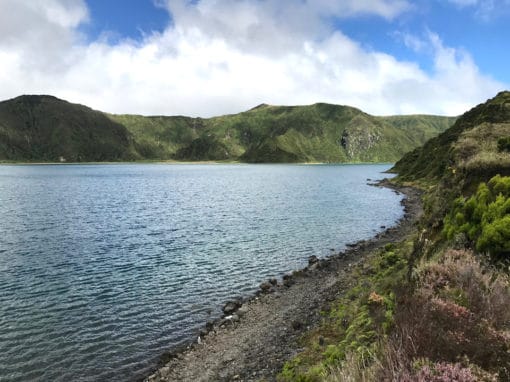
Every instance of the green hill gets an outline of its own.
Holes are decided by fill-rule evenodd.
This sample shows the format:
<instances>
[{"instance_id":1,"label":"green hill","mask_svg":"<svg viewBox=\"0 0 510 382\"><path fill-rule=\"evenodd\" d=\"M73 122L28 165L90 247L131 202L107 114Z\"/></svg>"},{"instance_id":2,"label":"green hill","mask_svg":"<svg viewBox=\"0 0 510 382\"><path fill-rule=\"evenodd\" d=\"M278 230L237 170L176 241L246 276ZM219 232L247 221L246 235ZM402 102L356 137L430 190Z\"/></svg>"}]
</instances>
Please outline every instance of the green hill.
<instances>
[{"instance_id":1,"label":"green hill","mask_svg":"<svg viewBox=\"0 0 510 382\"><path fill-rule=\"evenodd\" d=\"M485 180L496 174L510 175L510 146L504 142L510 142L510 92L505 91L484 103L477 106L460 117L452 127L420 147L409 153L397 162L393 170L398 173L401 180L411 181L420 180L435 180L460 172L467 175Z\"/></svg>"},{"instance_id":2,"label":"green hill","mask_svg":"<svg viewBox=\"0 0 510 382\"><path fill-rule=\"evenodd\" d=\"M486 102L475 107L460 117L452 127L429 141L423 146L407 154L391 169L398 173L397 182L412 184L427 188L427 196L425 200L425 209L427 213L426 226L432 241L442 242L446 235L448 240L462 242L461 247L468 246L494 255L504 251L506 260L510 261L510 180L510 142L510 92L505 90Z\"/></svg>"},{"instance_id":3,"label":"green hill","mask_svg":"<svg viewBox=\"0 0 510 382\"><path fill-rule=\"evenodd\" d=\"M63 160L76 162L83 161L113 161L138 159L140 157L134 148L131 135L125 127L109 119L105 114L81 105L72 104L50 96L22 96L11 100L0 103L0 159L16 161L56 161Z\"/></svg>"},{"instance_id":4,"label":"green hill","mask_svg":"<svg viewBox=\"0 0 510 382\"><path fill-rule=\"evenodd\" d=\"M50 96L23 96L0 103L0 160L25 161L58 161L61 157L68 161L107 161L144 159L153 160L224 160L250 162L394 162L408 152L451 126L456 118L422 115L385 117L375 117L351 107L319 103L308 106L272 106L264 104L242 113L205 119L180 116L171 117L165 116L114 115L92 110L84 106L72 104Z\"/></svg>"},{"instance_id":5,"label":"green hill","mask_svg":"<svg viewBox=\"0 0 510 382\"><path fill-rule=\"evenodd\" d=\"M263 105L239 114L216 117L208 119L179 117L148 117L125 115L111 115L110 118L126 126L133 135L140 153L150 159L171 158L181 160L237 160L249 162L392 162L397 160L405 153L451 126L455 119L448 117L424 116L374 117L352 107L324 104L315 104L308 106L277 106Z\"/></svg>"}]
</instances>

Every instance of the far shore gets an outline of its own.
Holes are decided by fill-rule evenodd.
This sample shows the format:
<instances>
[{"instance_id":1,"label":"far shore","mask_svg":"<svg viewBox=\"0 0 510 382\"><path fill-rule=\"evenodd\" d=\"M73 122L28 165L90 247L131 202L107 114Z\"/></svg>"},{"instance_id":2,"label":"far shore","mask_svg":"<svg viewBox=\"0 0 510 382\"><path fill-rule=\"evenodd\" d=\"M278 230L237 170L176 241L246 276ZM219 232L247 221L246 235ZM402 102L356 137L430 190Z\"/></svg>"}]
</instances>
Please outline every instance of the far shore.
<instances>
[{"instance_id":1,"label":"far shore","mask_svg":"<svg viewBox=\"0 0 510 382\"><path fill-rule=\"evenodd\" d=\"M0 166L5 165L17 165L21 166L34 165L42 166L47 165L60 165L64 166L69 165L118 165L141 164L156 164L179 165L202 165L206 164L211 165L234 164L245 165L315 165L379 165L384 164L391 165L395 162L254 162L230 161L187 161L165 160L139 160L135 161L112 161L90 162L47 162L7 161L0 161Z\"/></svg>"}]
</instances>

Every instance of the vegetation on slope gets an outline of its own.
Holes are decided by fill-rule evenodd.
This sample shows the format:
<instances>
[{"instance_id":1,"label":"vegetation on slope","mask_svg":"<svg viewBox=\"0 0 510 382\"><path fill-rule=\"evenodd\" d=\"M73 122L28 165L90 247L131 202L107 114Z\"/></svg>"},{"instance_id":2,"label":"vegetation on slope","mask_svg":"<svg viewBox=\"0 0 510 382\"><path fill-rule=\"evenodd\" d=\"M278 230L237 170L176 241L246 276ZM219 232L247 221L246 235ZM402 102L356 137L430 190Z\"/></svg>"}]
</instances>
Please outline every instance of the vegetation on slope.
<instances>
[{"instance_id":1,"label":"vegetation on slope","mask_svg":"<svg viewBox=\"0 0 510 382\"><path fill-rule=\"evenodd\" d=\"M456 199L449 213L445 218L443 230L447 238L456 242L468 242L469 246L474 247L477 251L487 253L494 257L510 255L510 177L503 177L496 175L487 183L480 183L477 192L469 198L461 197Z\"/></svg>"},{"instance_id":2,"label":"vegetation on slope","mask_svg":"<svg viewBox=\"0 0 510 382\"><path fill-rule=\"evenodd\" d=\"M69 103L50 96L22 96L9 101L0 103L0 159L18 161L108 161L131 160L140 158L135 149L130 134L124 126L109 119L102 113L83 106Z\"/></svg>"},{"instance_id":3,"label":"vegetation on slope","mask_svg":"<svg viewBox=\"0 0 510 382\"><path fill-rule=\"evenodd\" d=\"M510 93L504 92L463 115L452 128L403 158L395 167L399 174L395 181L425 188L424 215L414 234L402 242L387 246L374 254L357 269L351 291L337 302L331 311L325 314L322 326L303 339L304 351L286 364L279 378L283 381L505 381L510 380L510 280L508 272L510 260L510 177L501 176L510 172L510 154L507 149L510 118Z\"/></svg>"},{"instance_id":4,"label":"vegetation on slope","mask_svg":"<svg viewBox=\"0 0 510 382\"><path fill-rule=\"evenodd\" d=\"M447 117L425 116L374 117L352 107L324 104L305 106L283 107L263 105L242 113L205 119L179 116L173 117L158 116L148 117L133 115L113 115L101 113L80 105L71 104L49 96L23 96L0 103L0 160L27 161L58 161L61 157L71 161L129 160L137 159L160 160L222 160L252 162L394 162L404 154L449 127L456 119Z\"/></svg>"},{"instance_id":5,"label":"vegetation on slope","mask_svg":"<svg viewBox=\"0 0 510 382\"><path fill-rule=\"evenodd\" d=\"M178 117L150 117L150 123L143 121L147 117L133 116L109 116L114 120L125 125L133 135L136 142L141 143L154 154L150 158L158 159L163 154L176 159L203 160L238 160L249 162L394 162L405 153L451 126L455 119L447 117L425 116L375 117L351 107L326 104L316 104L308 106L291 106L285 107L262 105L243 113L206 119ZM179 132L175 131L175 125L179 125Z\"/></svg>"},{"instance_id":6,"label":"vegetation on slope","mask_svg":"<svg viewBox=\"0 0 510 382\"><path fill-rule=\"evenodd\" d=\"M411 181L416 180L432 180L437 181L450 172L461 170L468 172L471 176L478 175L486 180L497 173L508 174L510 167L510 155L503 142L510 136L510 92L505 91L483 104L477 106L460 117L452 127L436 137L430 140L424 145L407 154L395 164L394 171L398 173L401 180Z\"/></svg>"}]
</instances>

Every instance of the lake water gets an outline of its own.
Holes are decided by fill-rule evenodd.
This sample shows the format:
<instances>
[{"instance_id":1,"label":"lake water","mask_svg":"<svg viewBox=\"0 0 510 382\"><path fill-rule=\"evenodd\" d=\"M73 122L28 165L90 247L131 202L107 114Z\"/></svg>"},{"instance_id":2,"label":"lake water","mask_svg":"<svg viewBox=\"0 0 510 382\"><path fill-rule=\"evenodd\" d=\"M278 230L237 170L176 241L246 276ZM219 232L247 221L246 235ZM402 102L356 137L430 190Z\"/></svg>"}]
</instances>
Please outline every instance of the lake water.
<instances>
[{"instance_id":1,"label":"lake water","mask_svg":"<svg viewBox=\"0 0 510 382\"><path fill-rule=\"evenodd\" d=\"M389 165L194 165L125 164L121 165L68 165L0 166L0 381L130 381L147 374L165 350L189 340L206 321L219 316L222 304L230 297L254 293L261 281L305 266L309 255L325 256L345 248L345 244L372 237L384 225L392 225L402 216L401 197L390 190L367 186L367 179L381 179Z\"/></svg>"}]
</instances>

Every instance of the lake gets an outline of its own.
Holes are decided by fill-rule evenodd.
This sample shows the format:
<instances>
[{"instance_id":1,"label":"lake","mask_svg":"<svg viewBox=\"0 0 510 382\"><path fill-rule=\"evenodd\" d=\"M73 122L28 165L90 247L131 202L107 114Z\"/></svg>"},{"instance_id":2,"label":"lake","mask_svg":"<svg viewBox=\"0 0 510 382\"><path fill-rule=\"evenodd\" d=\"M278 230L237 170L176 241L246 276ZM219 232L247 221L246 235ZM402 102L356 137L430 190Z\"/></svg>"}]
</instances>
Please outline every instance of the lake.
<instances>
[{"instance_id":1,"label":"lake","mask_svg":"<svg viewBox=\"0 0 510 382\"><path fill-rule=\"evenodd\" d=\"M390 190L367 185L367 179L382 179L390 165L365 165L113 164L104 165L0 165L0 381L126 381L140 379L154 367L162 353L193 338L206 321L218 317L223 303L229 298L253 294L261 282L305 266L310 255L324 257L344 249L347 244L372 237L384 226L393 225L402 215L401 196Z\"/></svg>"}]
</instances>

